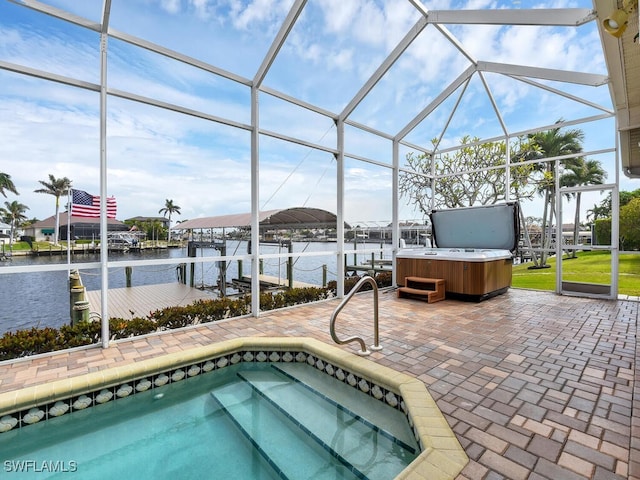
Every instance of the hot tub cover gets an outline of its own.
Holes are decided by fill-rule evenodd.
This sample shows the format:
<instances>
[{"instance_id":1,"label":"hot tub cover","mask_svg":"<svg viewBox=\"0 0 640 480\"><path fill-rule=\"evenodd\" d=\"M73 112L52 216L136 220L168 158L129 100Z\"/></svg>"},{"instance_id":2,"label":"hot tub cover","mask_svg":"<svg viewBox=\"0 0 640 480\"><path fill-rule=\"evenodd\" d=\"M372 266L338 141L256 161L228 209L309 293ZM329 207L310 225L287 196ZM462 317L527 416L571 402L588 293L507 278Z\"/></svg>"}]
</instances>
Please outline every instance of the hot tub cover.
<instances>
[{"instance_id":1,"label":"hot tub cover","mask_svg":"<svg viewBox=\"0 0 640 480\"><path fill-rule=\"evenodd\" d=\"M518 203L501 203L487 206L437 210L433 210L430 216L432 225L433 241L438 248L450 248L499 249L513 251L517 249L520 235Z\"/></svg>"}]
</instances>

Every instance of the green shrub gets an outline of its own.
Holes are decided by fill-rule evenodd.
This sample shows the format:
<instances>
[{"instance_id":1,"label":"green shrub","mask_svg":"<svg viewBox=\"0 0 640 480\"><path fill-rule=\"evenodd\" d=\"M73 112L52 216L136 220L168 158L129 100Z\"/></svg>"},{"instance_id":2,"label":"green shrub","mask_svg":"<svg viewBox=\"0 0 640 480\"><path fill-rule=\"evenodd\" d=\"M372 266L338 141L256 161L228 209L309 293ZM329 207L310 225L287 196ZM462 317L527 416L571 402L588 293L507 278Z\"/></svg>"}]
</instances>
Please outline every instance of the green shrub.
<instances>
[{"instance_id":1,"label":"green shrub","mask_svg":"<svg viewBox=\"0 0 640 480\"><path fill-rule=\"evenodd\" d=\"M158 328L157 324L152 318L147 318L135 317L131 319L126 319L113 317L109 319L109 324L111 339L116 339L127 338L134 336L142 335L155 332ZM93 323L100 325L100 322Z\"/></svg>"},{"instance_id":2,"label":"green shrub","mask_svg":"<svg viewBox=\"0 0 640 480\"><path fill-rule=\"evenodd\" d=\"M101 324L98 322L80 322L74 325L65 325L59 328L59 333L61 338L66 347L62 348L68 348L94 344L99 342L101 338Z\"/></svg>"},{"instance_id":3,"label":"green shrub","mask_svg":"<svg viewBox=\"0 0 640 480\"><path fill-rule=\"evenodd\" d=\"M607 218L605 219L597 219L595 222L595 231L596 241L598 245L611 245L611 218Z\"/></svg>"},{"instance_id":4,"label":"green shrub","mask_svg":"<svg viewBox=\"0 0 640 480\"><path fill-rule=\"evenodd\" d=\"M251 295L246 295L236 299L230 303L228 310L227 317L225 318L230 318L238 316L245 315L251 313Z\"/></svg>"},{"instance_id":5,"label":"green shrub","mask_svg":"<svg viewBox=\"0 0 640 480\"><path fill-rule=\"evenodd\" d=\"M379 288L382 288L392 286L392 273L390 272L379 272L375 277L376 282Z\"/></svg>"},{"instance_id":6,"label":"green shrub","mask_svg":"<svg viewBox=\"0 0 640 480\"><path fill-rule=\"evenodd\" d=\"M151 333L157 331L168 330L245 315L251 313L251 295L247 295L237 298L226 298L207 300L199 300L189 305L168 307L151 312L147 318L136 317L129 319L113 317L109 319L110 339L119 339ZM48 327L44 328L34 328L5 333L0 339L0 360L5 360L97 343L101 340L101 322L80 322L75 325L65 325L57 329ZM261 309L266 311L328 298L332 294L329 289L314 287L310 288L297 288L275 293L261 293L260 298Z\"/></svg>"},{"instance_id":7,"label":"green shrub","mask_svg":"<svg viewBox=\"0 0 640 480\"><path fill-rule=\"evenodd\" d=\"M4 360L23 357L67 348L61 338L58 330L50 327L40 328L32 327L34 328L23 330L19 330L14 333L10 332L5 333L0 339L0 360Z\"/></svg>"},{"instance_id":8,"label":"green shrub","mask_svg":"<svg viewBox=\"0 0 640 480\"><path fill-rule=\"evenodd\" d=\"M392 272L379 272L374 277L375 282L379 288L388 287L392 285ZM345 277L344 284L345 294L350 292L362 277L356 276ZM337 290L337 281L329 281L327 287L327 289L336 294ZM373 288L369 283L364 283L359 291L367 291Z\"/></svg>"},{"instance_id":9,"label":"green shrub","mask_svg":"<svg viewBox=\"0 0 640 480\"><path fill-rule=\"evenodd\" d=\"M174 306L155 311L150 314L150 318L154 319L159 330L166 330L180 328L193 324L195 317L194 312L190 305L186 306Z\"/></svg>"}]
</instances>

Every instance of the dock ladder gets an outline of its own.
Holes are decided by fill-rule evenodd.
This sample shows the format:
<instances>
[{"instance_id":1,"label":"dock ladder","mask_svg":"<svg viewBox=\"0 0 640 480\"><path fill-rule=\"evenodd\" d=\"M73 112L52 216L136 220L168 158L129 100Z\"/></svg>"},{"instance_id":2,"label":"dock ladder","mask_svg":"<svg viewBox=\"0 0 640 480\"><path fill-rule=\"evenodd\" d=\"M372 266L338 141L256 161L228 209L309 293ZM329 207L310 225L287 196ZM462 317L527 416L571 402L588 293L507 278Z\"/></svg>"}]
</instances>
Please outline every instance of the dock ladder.
<instances>
[{"instance_id":1,"label":"dock ladder","mask_svg":"<svg viewBox=\"0 0 640 480\"><path fill-rule=\"evenodd\" d=\"M379 345L378 312L378 286L374 279L370 276L366 275L360 279L334 311L331 317L330 324L330 333L333 340L338 344L344 344L356 341L360 344L361 350L356 353L362 356L370 355L371 351L367 350L365 342L361 337L353 336L342 340L338 338L335 332L335 322L338 315L351 298L356 294L365 283L372 284L374 296L374 345L369 348L376 352L383 348Z\"/></svg>"}]
</instances>

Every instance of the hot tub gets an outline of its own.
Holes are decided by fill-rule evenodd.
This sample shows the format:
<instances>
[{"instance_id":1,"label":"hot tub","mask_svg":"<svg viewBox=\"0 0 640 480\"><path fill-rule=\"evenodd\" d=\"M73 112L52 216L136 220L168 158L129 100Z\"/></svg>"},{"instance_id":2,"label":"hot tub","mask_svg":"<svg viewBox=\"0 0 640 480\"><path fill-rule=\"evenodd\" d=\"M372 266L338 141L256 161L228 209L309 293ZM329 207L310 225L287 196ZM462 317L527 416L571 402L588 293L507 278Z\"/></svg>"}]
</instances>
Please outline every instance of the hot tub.
<instances>
[{"instance_id":1,"label":"hot tub","mask_svg":"<svg viewBox=\"0 0 640 480\"><path fill-rule=\"evenodd\" d=\"M507 203L496 205L432 211L431 218L435 248L417 247L400 249L396 257L396 268L397 282L399 286L405 285L405 278L409 276L444 279L446 296L478 301L506 292L511 285L513 257L512 253L516 248L519 237L518 204Z\"/></svg>"}]
</instances>

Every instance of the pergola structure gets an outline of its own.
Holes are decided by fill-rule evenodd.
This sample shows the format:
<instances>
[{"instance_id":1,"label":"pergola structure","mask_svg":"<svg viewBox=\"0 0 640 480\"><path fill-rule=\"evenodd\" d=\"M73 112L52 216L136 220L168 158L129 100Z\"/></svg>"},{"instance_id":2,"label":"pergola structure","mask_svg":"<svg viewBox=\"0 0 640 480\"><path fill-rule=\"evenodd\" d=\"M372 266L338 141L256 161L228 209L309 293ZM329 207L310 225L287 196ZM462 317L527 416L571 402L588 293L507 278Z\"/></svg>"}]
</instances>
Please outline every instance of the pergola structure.
<instances>
[{"instance_id":1,"label":"pergola structure","mask_svg":"<svg viewBox=\"0 0 640 480\"><path fill-rule=\"evenodd\" d=\"M109 167L107 132L107 98L124 99L235 128L249 134L251 157L251 242L257 246L262 215L260 201L260 138L273 138L333 155L336 161L336 198L337 254L342 259L345 254L345 159L353 159L390 168L392 178L392 226L394 245L399 245L399 177L403 171L402 158L409 151L423 152L435 159L458 148L445 141L450 123L461 107L467 90L472 83L479 84L498 127L497 134L481 141L503 141L507 144L521 136L558 127L581 125L605 119L616 119L624 139L640 130L635 116L639 75L628 69L637 60L637 17L620 40L603 31L601 23L616 7L624 8L621 2L598 0L589 8L542 8L430 10L422 0L408 0L416 20L383 59L371 58L376 66L346 102L335 101L332 109L294 96L269 84L268 76L297 24L314 2L305 0L293 0L259 66L247 77L165 46L111 27L111 12L116 0L103 0L100 21L96 21L36 0L12 0L18 5L64 21L98 34L100 39L100 81L95 83L65 75L1 60L0 69L99 93L100 99L100 195L107 197L107 174ZM114 87L109 83L107 58L109 42L114 40L137 47L234 83L248 91L250 98L250 122L246 123ZM477 58L472 45L465 44L460 35L464 28L478 25L492 27L573 28L579 36L582 28L588 28L600 36L610 73L535 66L541 58L523 58L520 64ZM389 128L364 121L355 113L377 87L392 88L385 80L391 69L403 61L409 49L426 35L444 39L466 65L447 82L436 96L425 95L415 114L407 121ZM578 116L544 124L523 126L527 111L519 112L520 121L514 124L507 120L511 115L497 102L492 82L503 80L580 105ZM261 123L260 100L265 97L274 98L329 119L336 127L336 142L332 146L264 128ZM353 148L345 146L353 129L389 142L391 161L387 164L363 155ZM610 190L613 194L613 210L612 239L618 237L618 173L621 169L616 165L615 176L610 183L597 186L598 190ZM254 316L259 314L258 264L260 253L258 249L252 254L252 302ZM637 174L636 148L628 142L621 146L626 174ZM107 319L108 256L104 249L101 262L103 281L102 308L103 319ZM613 108L606 102L591 99L586 92L602 88L610 90ZM427 123L433 123L437 111L439 133L435 138L415 133ZM612 295L617 294L617 245L612 245ZM344 264L338 261L338 291L342 292L344 284ZM615 144L586 154L618 153ZM504 165L508 184L510 159L508 148ZM107 231L107 218L104 210L101 219L103 236ZM555 192L559 196L580 191L576 189ZM562 86L578 86L579 94ZM446 69L450 66L434 64L433 69ZM558 285L561 292L559 268ZM431 54L437 59L438 51Z\"/></svg>"}]
</instances>

